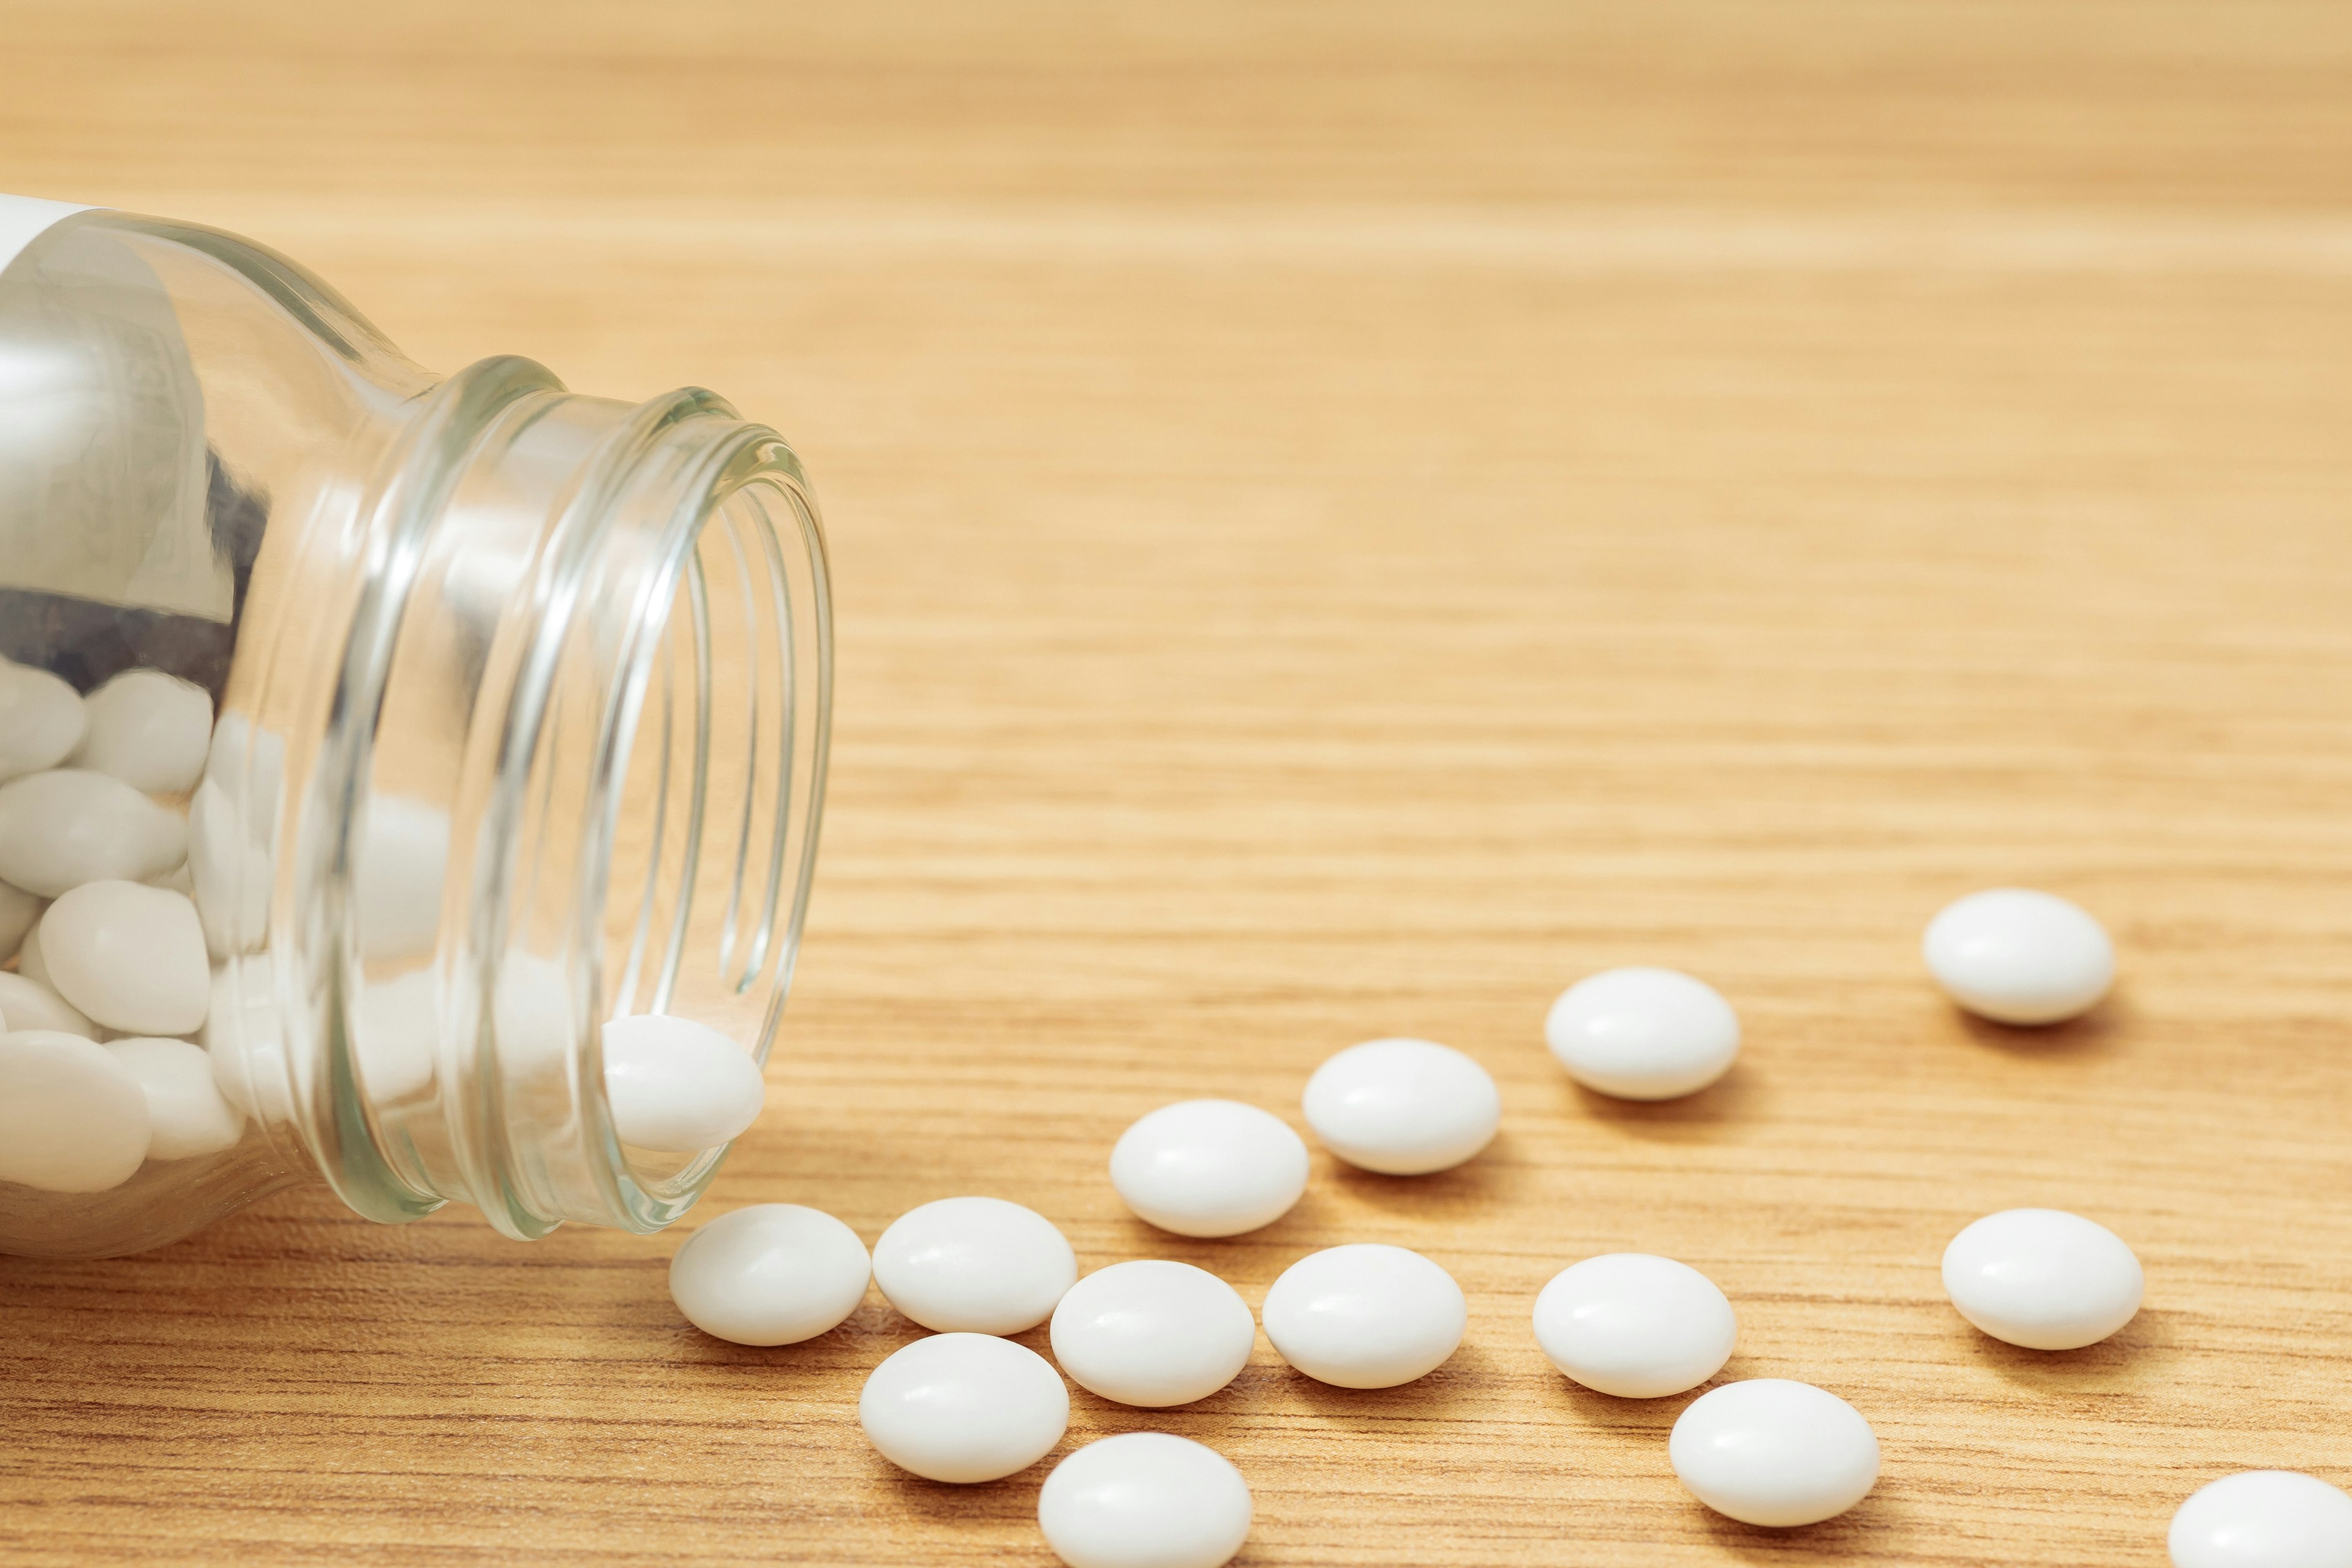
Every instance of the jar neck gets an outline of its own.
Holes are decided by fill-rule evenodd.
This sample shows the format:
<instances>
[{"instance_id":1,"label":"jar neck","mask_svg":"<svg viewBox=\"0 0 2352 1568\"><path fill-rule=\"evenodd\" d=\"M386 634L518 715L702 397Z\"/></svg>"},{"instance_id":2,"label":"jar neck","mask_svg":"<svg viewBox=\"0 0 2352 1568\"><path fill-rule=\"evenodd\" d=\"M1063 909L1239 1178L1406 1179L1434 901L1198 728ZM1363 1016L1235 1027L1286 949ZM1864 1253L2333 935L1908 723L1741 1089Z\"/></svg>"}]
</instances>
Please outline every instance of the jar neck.
<instances>
[{"instance_id":1,"label":"jar neck","mask_svg":"<svg viewBox=\"0 0 2352 1568\"><path fill-rule=\"evenodd\" d=\"M251 779L278 773L267 981L283 1021L286 1131L353 1209L383 1221L412 1218L453 1199L475 1204L501 1232L533 1237L569 1219L647 1231L676 1218L714 1174L723 1149L678 1159L624 1148L604 1093L600 1024L617 1014L682 1011L730 1029L765 1060L799 942L820 821L830 701L829 608L822 531L803 473L783 440L704 391L683 391L637 406L573 395L530 361L494 358L473 366L360 432L341 481L289 502L256 571L227 707L252 715ZM283 737L283 764L259 753Z\"/></svg>"}]
</instances>

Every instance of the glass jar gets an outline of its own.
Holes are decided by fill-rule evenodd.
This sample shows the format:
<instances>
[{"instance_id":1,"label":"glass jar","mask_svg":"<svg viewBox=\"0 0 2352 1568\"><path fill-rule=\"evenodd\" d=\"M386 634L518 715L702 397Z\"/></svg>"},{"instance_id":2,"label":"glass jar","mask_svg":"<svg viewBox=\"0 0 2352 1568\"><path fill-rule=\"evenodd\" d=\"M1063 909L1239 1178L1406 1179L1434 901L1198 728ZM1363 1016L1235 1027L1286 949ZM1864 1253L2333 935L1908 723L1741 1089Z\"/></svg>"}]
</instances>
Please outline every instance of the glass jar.
<instances>
[{"instance_id":1,"label":"glass jar","mask_svg":"<svg viewBox=\"0 0 2352 1568\"><path fill-rule=\"evenodd\" d=\"M92 1258L155 1247L289 1183L322 1179L358 1214L400 1223L458 1200L519 1239L573 1220L649 1232L690 1205L726 1152L625 1143L608 1088L606 1020L667 1014L718 1027L763 1062L789 984L813 871L825 770L831 677L827 573L818 515L800 463L781 437L699 389L632 405L572 394L536 363L490 357L445 379L410 363L325 285L255 243L191 224L0 197L0 1252ZM635 1070L693 1062L691 1032L665 1026L638 1039Z\"/></svg>"}]
</instances>

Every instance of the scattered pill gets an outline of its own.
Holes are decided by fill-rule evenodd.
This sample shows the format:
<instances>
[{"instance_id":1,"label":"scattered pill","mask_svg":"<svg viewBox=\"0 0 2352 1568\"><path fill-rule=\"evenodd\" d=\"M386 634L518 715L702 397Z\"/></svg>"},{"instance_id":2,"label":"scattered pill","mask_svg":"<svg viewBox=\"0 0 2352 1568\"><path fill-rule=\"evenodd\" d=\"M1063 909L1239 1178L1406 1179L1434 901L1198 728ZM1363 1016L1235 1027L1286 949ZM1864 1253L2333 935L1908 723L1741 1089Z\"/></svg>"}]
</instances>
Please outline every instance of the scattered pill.
<instances>
[{"instance_id":1,"label":"scattered pill","mask_svg":"<svg viewBox=\"0 0 2352 1568\"><path fill-rule=\"evenodd\" d=\"M1923 942L1924 959L1939 986L1962 1008L1997 1022L2026 1026L2059 1023L2083 1014L2105 997L2114 980L2116 961L2109 935L2092 915L2069 900L2046 893L2021 889L2000 889L1969 895L1944 908L1928 925Z\"/></svg>"},{"instance_id":2,"label":"scattered pill","mask_svg":"<svg viewBox=\"0 0 2352 1568\"><path fill-rule=\"evenodd\" d=\"M181 817L111 775L79 769L58 769L23 776L0 786L0 879L37 896L53 898L87 882L106 879L141 881L170 871L185 858L187 827Z\"/></svg>"},{"instance_id":3,"label":"scattered pill","mask_svg":"<svg viewBox=\"0 0 2352 1568\"><path fill-rule=\"evenodd\" d=\"M2000 1212L1974 1222L1953 1238L1942 1258L1942 1279L1948 1296L1962 1316L1988 1335L2012 1344L2037 1350L2074 1350L2107 1338L2130 1321L2140 1306L2144 1289L2143 1268L2130 1247L2110 1230L2084 1217L2057 1210L2029 1208Z\"/></svg>"},{"instance_id":4,"label":"scattered pill","mask_svg":"<svg viewBox=\"0 0 2352 1568\"><path fill-rule=\"evenodd\" d=\"M863 1300L871 1272L867 1250L851 1228L830 1215L802 1205L764 1203L723 1214L693 1232L674 1256L667 1279L672 1298L688 1320L707 1334L743 1345L774 1346L796 1343L829 1331L846 1319Z\"/></svg>"},{"instance_id":5,"label":"scattered pill","mask_svg":"<svg viewBox=\"0 0 2352 1568\"><path fill-rule=\"evenodd\" d=\"M611 1020L602 1030L605 1084L615 1135L625 1144L659 1152L689 1152L718 1147L739 1136L755 1121L763 1105L765 1084L759 1064L730 1037L692 1020L674 1016L642 1015Z\"/></svg>"},{"instance_id":6,"label":"scattered pill","mask_svg":"<svg viewBox=\"0 0 2352 1568\"><path fill-rule=\"evenodd\" d=\"M207 778L198 786L189 805L187 871L211 955L215 960L260 950L266 943L273 868L269 852L248 834L243 813L216 781Z\"/></svg>"},{"instance_id":7,"label":"scattered pill","mask_svg":"<svg viewBox=\"0 0 2352 1568\"><path fill-rule=\"evenodd\" d=\"M447 815L427 802L381 793L369 800L355 851L358 919L362 957L373 962L431 952L437 938L451 838L451 823Z\"/></svg>"},{"instance_id":8,"label":"scattered pill","mask_svg":"<svg viewBox=\"0 0 2352 1568\"><path fill-rule=\"evenodd\" d=\"M2207 1484L2184 1501L2172 1520L2167 1542L2174 1568L2352 1568L2352 1495L2310 1475L2283 1470L2257 1470L2231 1475Z\"/></svg>"},{"instance_id":9,"label":"scattered pill","mask_svg":"<svg viewBox=\"0 0 2352 1568\"><path fill-rule=\"evenodd\" d=\"M0 782L51 769L65 760L83 740L87 722L83 700L68 682L48 672L0 658Z\"/></svg>"},{"instance_id":10,"label":"scattered pill","mask_svg":"<svg viewBox=\"0 0 2352 1568\"><path fill-rule=\"evenodd\" d=\"M213 731L212 700L204 689L154 668L133 668L114 677L85 698L87 731L72 758L73 765L106 773L149 795L181 795L194 787L205 770Z\"/></svg>"},{"instance_id":11,"label":"scattered pill","mask_svg":"<svg viewBox=\"0 0 2352 1568\"><path fill-rule=\"evenodd\" d=\"M1669 1435L1669 1460L1679 1479L1703 1504L1730 1518L1757 1526L1790 1527L1818 1522L1851 1509L1871 1490L1879 1473L1880 1449L1868 1422L1849 1403L1819 1387L1786 1379L1760 1379L1724 1384L1701 1395L1684 1409Z\"/></svg>"},{"instance_id":12,"label":"scattered pill","mask_svg":"<svg viewBox=\"0 0 2352 1568\"><path fill-rule=\"evenodd\" d=\"M1685 1392L1717 1374L1729 1358L1737 1340L1737 1316L1722 1290L1698 1270L1668 1258L1626 1253L1590 1258L1557 1274L1538 1294L1533 1314L1535 1336L1547 1357L1565 1375L1599 1393L1626 1398L1657 1398Z\"/></svg>"},{"instance_id":13,"label":"scattered pill","mask_svg":"<svg viewBox=\"0 0 2352 1568\"><path fill-rule=\"evenodd\" d=\"M276 996L274 964L269 953L236 958L213 971L208 1010L201 1037L225 1096L246 1114L264 1123L281 1124L292 1121L292 1087L281 1018Z\"/></svg>"},{"instance_id":14,"label":"scattered pill","mask_svg":"<svg viewBox=\"0 0 2352 1568\"><path fill-rule=\"evenodd\" d=\"M1111 1265L1082 1279L1066 1293L1051 1316L1050 1341L1055 1360L1068 1378L1102 1397L1134 1406L1166 1407L1198 1401L1228 1385L1246 1363L1255 1342L1256 1323L1247 1305L1232 1287L1207 1270L1172 1260L1136 1260Z\"/></svg>"},{"instance_id":15,"label":"scattered pill","mask_svg":"<svg viewBox=\"0 0 2352 1568\"><path fill-rule=\"evenodd\" d=\"M0 972L0 1016L7 1018L10 1028L59 1032L94 1039L97 1025L43 983L24 974Z\"/></svg>"},{"instance_id":16,"label":"scattered pill","mask_svg":"<svg viewBox=\"0 0 2352 1568\"><path fill-rule=\"evenodd\" d=\"M1130 1432L1097 1440L1070 1453L1048 1474L1038 1500L1039 1525L1051 1548L1069 1568L1219 1568L1239 1552L1250 1528L1254 1501L1245 1481L1232 1463L1202 1444L1163 1433Z\"/></svg>"},{"instance_id":17,"label":"scattered pill","mask_svg":"<svg viewBox=\"0 0 2352 1568\"><path fill-rule=\"evenodd\" d=\"M42 908L42 900L4 882L0 882L0 963L16 955L24 939L37 919Z\"/></svg>"},{"instance_id":18,"label":"scattered pill","mask_svg":"<svg viewBox=\"0 0 2352 1568\"><path fill-rule=\"evenodd\" d=\"M1421 1038L1388 1038L1354 1045L1326 1060L1309 1079L1303 1098L1303 1115L1318 1139L1340 1159L1363 1169L1389 1174L1421 1174L1450 1169L1473 1158L1491 1142L1499 1125L1500 1098L1493 1079L1478 1062L1460 1051Z\"/></svg>"},{"instance_id":19,"label":"scattered pill","mask_svg":"<svg viewBox=\"0 0 2352 1568\"><path fill-rule=\"evenodd\" d=\"M1110 1178L1119 1196L1137 1215L1166 1231L1194 1237L1227 1237L1259 1228L1286 1214L1305 1191L1310 1160L1303 1140L1282 1120L1256 1107L1224 1100L1198 1100L1161 1107L1133 1122L1117 1142L1109 1162Z\"/></svg>"},{"instance_id":20,"label":"scattered pill","mask_svg":"<svg viewBox=\"0 0 2352 1568\"><path fill-rule=\"evenodd\" d=\"M136 1173L149 1152L151 1124L146 1096L137 1077L106 1047L80 1036L17 1026L0 1037L0 1179L57 1193L95 1193L117 1187Z\"/></svg>"},{"instance_id":21,"label":"scattered pill","mask_svg":"<svg viewBox=\"0 0 2352 1568\"><path fill-rule=\"evenodd\" d=\"M1286 1362L1306 1375L1336 1386L1363 1389L1391 1387L1418 1379L1442 1364L1458 1347L1466 1325L1466 1301L1457 1283L1435 1262L1402 1247L1378 1244L1349 1244L1317 1252L1297 1261L1276 1280L1260 1311L1267 1336Z\"/></svg>"},{"instance_id":22,"label":"scattered pill","mask_svg":"<svg viewBox=\"0 0 2352 1568\"><path fill-rule=\"evenodd\" d=\"M163 1161L194 1157L224 1151L237 1143L246 1117L222 1094L206 1051L183 1039L131 1037L109 1042L104 1047L134 1075L145 1094L152 1133L147 1158Z\"/></svg>"},{"instance_id":23,"label":"scattered pill","mask_svg":"<svg viewBox=\"0 0 2352 1568\"><path fill-rule=\"evenodd\" d=\"M48 984L64 998L102 1026L136 1036L192 1035L206 1021L211 984L202 926L192 902L179 894L128 881L92 881L59 896L41 919L37 938Z\"/></svg>"},{"instance_id":24,"label":"scattered pill","mask_svg":"<svg viewBox=\"0 0 2352 1568\"><path fill-rule=\"evenodd\" d=\"M1067 1427L1069 1394L1059 1374L1043 1357L1013 1341L984 1333L945 1332L917 1340L888 1357L868 1376L859 1398L859 1420L875 1447L893 1464L929 1479L966 1485L1002 1479L1039 1461L1058 1443Z\"/></svg>"},{"instance_id":25,"label":"scattered pill","mask_svg":"<svg viewBox=\"0 0 2352 1568\"><path fill-rule=\"evenodd\" d=\"M1730 1068L1741 1045L1740 1025L1732 1008L1712 987L1687 974L1662 968L1629 967L1601 972L1578 983L1558 997L1546 1020L1546 1035L1551 1052L1575 1080L1598 1092L1628 1100L1658 1100L1691 1094L1715 1082Z\"/></svg>"},{"instance_id":26,"label":"scattered pill","mask_svg":"<svg viewBox=\"0 0 2352 1568\"><path fill-rule=\"evenodd\" d=\"M929 1202L898 1217L877 1241L873 1258L875 1281L894 1308L915 1322L936 1331L1001 1334L1019 1333L1045 1321L1076 1279L1076 1254L1059 1230L1042 1215L1019 1205L991 1197L963 1196Z\"/></svg>"}]
</instances>

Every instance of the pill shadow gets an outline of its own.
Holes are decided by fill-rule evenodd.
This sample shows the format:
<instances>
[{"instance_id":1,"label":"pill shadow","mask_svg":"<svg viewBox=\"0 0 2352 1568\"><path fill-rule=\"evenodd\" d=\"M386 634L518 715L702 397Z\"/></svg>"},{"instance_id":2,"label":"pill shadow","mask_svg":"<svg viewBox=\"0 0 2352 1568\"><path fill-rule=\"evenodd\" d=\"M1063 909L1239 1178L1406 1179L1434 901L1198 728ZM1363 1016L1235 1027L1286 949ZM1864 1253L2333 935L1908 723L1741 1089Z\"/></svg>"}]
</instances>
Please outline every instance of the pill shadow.
<instances>
[{"instance_id":1,"label":"pill shadow","mask_svg":"<svg viewBox=\"0 0 2352 1568\"><path fill-rule=\"evenodd\" d=\"M2086 1013L2071 1020L2047 1025L2023 1026L2003 1024L1979 1016L1955 1006L1949 1013L1972 1043L2007 1054L2041 1059L2059 1058L2090 1060L2111 1055L2120 1048L2123 1036L2135 1020L2126 999L2112 995Z\"/></svg>"},{"instance_id":2,"label":"pill shadow","mask_svg":"<svg viewBox=\"0 0 2352 1568\"><path fill-rule=\"evenodd\" d=\"M1349 1389L1324 1384L1287 1365L1269 1366L1258 1411L1278 1407L1285 1415L1310 1416L1318 1421L1367 1432L1439 1431L1447 1421L1480 1413L1490 1402L1505 1371L1489 1351L1465 1342L1442 1365L1411 1383L1381 1389Z\"/></svg>"},{"instance_id":3,"label":"pill shadow","mask_svg":"<svg viewBox=\"0 0 2352 1568\"><path fill-rule=\"evenodd\" d=\"M1598 1092L1580 1084L1571 1084L1580 1110L1591 1119L1617 1127L1635 1136L1677 1142L1768 1118L1770 1095L1761 1077L1746 1062L1736 1062L1723 1077L1704 1089L1674 1100L1644 1101L1621 1099Z\"/></svg>"},{"instance_id":4,"label":"pill shadow","mask_svg":"<svg viewBox=\"0 0 2352 1568\"><path fill-rule=\"evenodd\" d=\"M1364 1170L1336 1159L1316 1173L1318 1180L1328 1183L1350 1198L1398 1215L1430 1215L1511 1201L1519 1168L1513 1162L1513 1142L1508 1132L1500 1132L1478 1156L1449 1170L1416 1175L1392 1175Z\"/></svg>"},{"instance_id":5,"label":"pill shadow","mask_svg":"<svg viewBox=\"0 0 2352 1568\"><path fill-rule=\"evenodd\" d=\"M1748 1524L1717 1513L1693 1500L1691 1507L1699 1514L1711 1542L1737 1562L1769 1563L1837 1557L1857 1561L1899 1561L1895 1544L1902 1510L1899 1499L1887 1496L1884 1479L1877 1489L1846 1512L1815 1524L1791 1527L1769 1527Z\"/></svg>"},{"instance_id":6,"label":"pill shadow","mask_svg":"<svg viewBox=\"0 0 2352 1568\"><path fill-rule=\"evenodd\" d=\"M871 1473L876 1485L907 1512L936 1524L1034 1521L1036 1516L1037 1495L1045 1476L1066 1450L1066 1442L1034 1465L997 1481L968 1484L934 1481L913 1475L877 1454L871 1455Z\"/></svg>"},{"instance_id":7,"label":"pill shadow","mask_svg":"<svg viewBox=\"0 0 2352 1568\"><path fill-rule=\"evenodd\" d=\"M1954 1331L1967 1340L1967 1352L2012 1384L2040 1394L2055 1397L2102 1395L2148 1386L2164 1379L2183 1353L2179 1313L2144 1308L2124 1329L2095 1344L2071 1351L2040 1351L2007 1344L1962 1321Z\"/></svg>"},{"instance_id":8,"label":"pill shadow","mask_svg":"<svg viewBox=\"0 0 2352 1568\"><path fill-rule=\"evenodd\" d=\"M1652 1399L1626 1398L1597 1392L1555 1372L1553 1403L1569 1418L1591 1431L1662 1442L1685 1407L1713 1382L1683 1394ZM1727 1370L1719 1380L1734 1380Z\"/></svg>"}]
</instances>

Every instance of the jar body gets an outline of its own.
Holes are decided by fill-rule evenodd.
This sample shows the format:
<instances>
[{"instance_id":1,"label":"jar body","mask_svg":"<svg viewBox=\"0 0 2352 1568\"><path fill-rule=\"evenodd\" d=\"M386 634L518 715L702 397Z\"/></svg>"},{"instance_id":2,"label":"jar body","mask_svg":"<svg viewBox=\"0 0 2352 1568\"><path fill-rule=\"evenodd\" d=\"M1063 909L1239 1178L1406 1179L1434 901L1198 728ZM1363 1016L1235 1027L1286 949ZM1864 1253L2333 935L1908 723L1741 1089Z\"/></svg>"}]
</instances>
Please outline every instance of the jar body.
<instances>
[{"instance_id":1,"label":"jar body","mask_svg":"<svg viewBox=\"0 0 2352 1568\"><path fill-rule=\"evenodd\" d=\"M782 440L693 390L636 406L571 395L538 365L490 359L445 379L412 365L329 290L278 257L215 231L111 213L81 213L48 226L0 270L0 1250L90 1257L160 1244L289 1181L323 1178L359 1213L395 1222L462 1200L518 1237L570 1219L655 1229L692 1203L724 1150L645 1150L617 1136L604 1069L602 1022L614 1015L682 1014L719 1027L763 1060L788 984L816 846L829 703L829 615L821 534L803 475Z\"/></svg>"}]
</instances>

